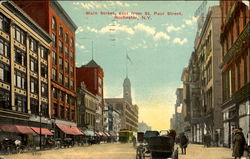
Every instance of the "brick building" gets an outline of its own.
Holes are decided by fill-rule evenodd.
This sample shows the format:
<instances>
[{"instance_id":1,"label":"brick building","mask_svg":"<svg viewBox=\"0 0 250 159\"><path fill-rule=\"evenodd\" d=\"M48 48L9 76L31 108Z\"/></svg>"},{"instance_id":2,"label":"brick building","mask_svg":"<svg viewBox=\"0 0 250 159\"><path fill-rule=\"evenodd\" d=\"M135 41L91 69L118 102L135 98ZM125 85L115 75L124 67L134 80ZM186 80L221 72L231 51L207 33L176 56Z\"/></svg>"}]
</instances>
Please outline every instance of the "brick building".
<instances>
[{"instance_id":1,"label":"brick building","mask_svg":"<svg viewBox=\"0 0 250 159\"><path fill-rule=\"evenodd\" d=\"M56 131L56 136L63 136L63 134L59 132L59 128L61 130L66 134L73 134L75 133L64 132L62 129L61 125L67 126L70 130L70 126L76 126L76 110L77 112L76 103L76 83L75 60L75 32L77 28L75 24L57 1L14 1L20 7L38 23L52 38L52 42L50 47L51 65L51 111L52 117L57 127L55 127Z\"/></svg>"},{"instance_id":2,"label":"brick building","mask_svg":"<svg viewBox=\"0 0 250 159\"><path fill-rule=\"evenodd\" d=\"M232 130L237 127L242 127L245 137L249 131L249 127L250 91L250 55L249 45L250 37L249 33L250 29L249 16L249 2L247 7L247 5L240 1L220 1L220 6L222 14L221 19L221 32L220 37L222 48L222 62L220 67L222 74L222 96L223 94L222 102L223 116L224 138L224 146L232 146L231 142L232 136Z\"/></svg>"},{"instance_id":3,"label":"brick building","mask_svg":"<svg viewBox=\"0 0 250 159\"><path fill-rule=\"evenodd\" d=\"M93 60L92 60L87 64L82 66L76 69L77 78L76 85L77 87L81 87L81 82L84 82L85 86L86 84L86 89L98 98L98 104L96 112L96 120L95 129L98 130L103 131L103 110L104 106L103 95L103 83L104 73L102 68Z\"/></svg>"}]
</instances>

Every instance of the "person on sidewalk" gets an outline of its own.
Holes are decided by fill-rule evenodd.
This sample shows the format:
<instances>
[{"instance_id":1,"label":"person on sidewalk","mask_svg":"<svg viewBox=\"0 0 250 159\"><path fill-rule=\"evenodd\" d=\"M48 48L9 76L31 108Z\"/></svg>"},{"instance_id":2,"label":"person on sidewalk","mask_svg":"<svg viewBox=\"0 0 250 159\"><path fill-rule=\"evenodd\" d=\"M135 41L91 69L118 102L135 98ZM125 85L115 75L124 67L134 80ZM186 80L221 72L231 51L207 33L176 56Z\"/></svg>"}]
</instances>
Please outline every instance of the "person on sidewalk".
<instances>
[{"instance_id":1,"label":"person on sidewalk","mask_svg":"<svg viewBox=\"0 0 250 159\"><path fill-rule=\"evenodd\" d=\"M217 130L215 133L215 140L214 140L216 148L217 147L219 147L219 134Z\"/></svg>"},{"instance_id":2,"label":"person on sidewalk","mask_svg":"<svg viewBox=\"0 0 250 159\"><path fill-rule=\"evenodd\" d=\"M186 150L188 143L188 139L183 132L182 134L181 132L180 137L180 146L182 153L182 154L186 154Z\"/></svg>"},{"instance_id":3,"label":"person on sidewalk","mask_svg":"<svg viewBox=\"0 0 250 159\"><path fill-rule=\"evenodd\" d=\"M240 128L238 129L236 129L234 130L235 134L233 138L233 156L235 159L239 159L237 158L241 159L241 156L242 158L244 152L244 148L246 144L246 142L243 132L242 134L242 129Z\"/></svg>"}]
</instances>

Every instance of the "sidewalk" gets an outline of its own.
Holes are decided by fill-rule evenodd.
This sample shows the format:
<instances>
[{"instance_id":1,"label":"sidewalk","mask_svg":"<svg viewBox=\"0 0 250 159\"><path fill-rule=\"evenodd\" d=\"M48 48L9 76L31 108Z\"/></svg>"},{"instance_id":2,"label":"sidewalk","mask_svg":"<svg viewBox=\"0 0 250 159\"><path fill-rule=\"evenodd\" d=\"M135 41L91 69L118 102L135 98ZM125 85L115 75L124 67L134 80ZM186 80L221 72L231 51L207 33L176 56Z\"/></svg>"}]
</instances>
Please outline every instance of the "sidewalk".
<instances>
[{"instance_id":1,"label":"sidewalk","mask_svg":"<svg viewBox=\"0 0 250 159\"><path fill-rule=\"evenodd\" d=\"M231 149L227 148L219 147L212 147L206 148L202 145L189 144L187 149L187 153L186 155L182 155L181 153L181 149L179 147L179 159L235 159L232 157L232 153ZM242 157L241 159L247 159L246 157Z\"/></svg>"}]
</instances>

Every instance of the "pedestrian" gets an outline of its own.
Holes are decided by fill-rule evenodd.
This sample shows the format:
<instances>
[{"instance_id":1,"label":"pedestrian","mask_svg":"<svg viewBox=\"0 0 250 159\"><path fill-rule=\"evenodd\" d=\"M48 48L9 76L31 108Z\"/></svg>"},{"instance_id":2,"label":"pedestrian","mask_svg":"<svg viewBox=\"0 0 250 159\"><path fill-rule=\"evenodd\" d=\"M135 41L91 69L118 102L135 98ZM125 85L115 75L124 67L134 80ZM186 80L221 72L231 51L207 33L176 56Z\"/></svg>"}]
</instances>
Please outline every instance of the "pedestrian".
<instances>
[{"instance_id":1,"label":"pedestrian","mask_svg":"<svg viewBox=\"0 0 250 159\"><path fill-rule=\"evenodd\" d=\"M218 141L219 143L219 134L217 130L215 133L215 141L214 139L215 143L215 146L218 147L219 145Z\"/></svg>"},{"instance_id":2,"label":"pedestrian","mask_svg":"<svg viewBox=\"0 0 250 159\"><path fill-rule=\"evenodd\" d=\"M233 137L233 157L236 159L238 158L241 159L241 157L242 157L244 153L244 149L246 144L246 142L243 132L242 134L242 130L243 129L239 128L234 130L235 134Z\"/></svg>"},{"instance_id":3,"label":"pedestrian","mask_svg":"<svg viewBox=\"0 0 250 159\"><path fill-rule=\"evenodd\" d=\"M182 134L181 132L180 137L180 146L182 153L182 154L186 154L186 150L188 143L188 139L183 132Z\"/></svg>"}]
</instances>

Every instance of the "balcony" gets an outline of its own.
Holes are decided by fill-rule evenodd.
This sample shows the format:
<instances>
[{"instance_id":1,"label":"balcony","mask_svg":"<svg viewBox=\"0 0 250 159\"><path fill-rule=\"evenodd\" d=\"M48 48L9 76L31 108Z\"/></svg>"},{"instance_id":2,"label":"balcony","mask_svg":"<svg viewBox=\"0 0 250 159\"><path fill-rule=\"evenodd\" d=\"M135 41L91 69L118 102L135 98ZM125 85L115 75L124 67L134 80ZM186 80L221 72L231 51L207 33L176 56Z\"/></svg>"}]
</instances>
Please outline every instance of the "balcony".
<instances>
[{"instance_id":1,"label":"balcony","mask_svg":"<svg viewBox=\"0 0 250 159\"><path fill-rule=\"evenodd\" d=\"M228 51L226 55L224 56L222 64L220 66L221 69L225 64L229 63L234 57L235 57L240 53L240 49L244 43L245 42L247 42L249 37L250 29L250 22L248 22L248 23L244 29L240 34L235 42L232 46Z\"/></svg>"}]
</instances>

